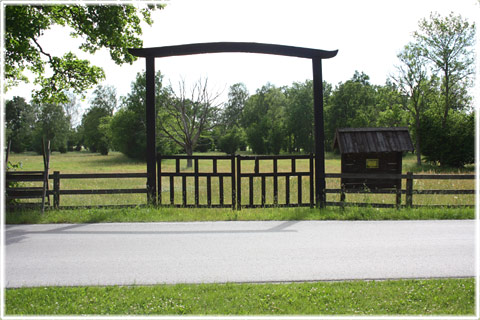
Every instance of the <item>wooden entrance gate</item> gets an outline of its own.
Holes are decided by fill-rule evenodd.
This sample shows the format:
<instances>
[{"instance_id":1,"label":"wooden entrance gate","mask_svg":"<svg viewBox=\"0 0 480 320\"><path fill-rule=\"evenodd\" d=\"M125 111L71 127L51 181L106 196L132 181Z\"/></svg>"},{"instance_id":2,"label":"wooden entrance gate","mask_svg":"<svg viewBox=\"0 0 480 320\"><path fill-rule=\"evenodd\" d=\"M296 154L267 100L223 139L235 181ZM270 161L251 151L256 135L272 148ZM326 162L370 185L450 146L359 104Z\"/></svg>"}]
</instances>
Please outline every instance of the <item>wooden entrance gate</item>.
<instances>
[{"instance_id":1,"label":"wooden entrance gate","mask_svg":"<svg viewBox=\"0 0 480 320\"><path fill-rule=\"evenodd\" d=\"M157 205L163 206L186 207L211 207L215 208L230 207L234 209L262 207L290 207L305 206L314 207L315 203L314 182L314 156L312 155L278 156L165 156L157 155ZM187 168L187 160L193 161L193 167Z\"/></svg>"}]
</instances>

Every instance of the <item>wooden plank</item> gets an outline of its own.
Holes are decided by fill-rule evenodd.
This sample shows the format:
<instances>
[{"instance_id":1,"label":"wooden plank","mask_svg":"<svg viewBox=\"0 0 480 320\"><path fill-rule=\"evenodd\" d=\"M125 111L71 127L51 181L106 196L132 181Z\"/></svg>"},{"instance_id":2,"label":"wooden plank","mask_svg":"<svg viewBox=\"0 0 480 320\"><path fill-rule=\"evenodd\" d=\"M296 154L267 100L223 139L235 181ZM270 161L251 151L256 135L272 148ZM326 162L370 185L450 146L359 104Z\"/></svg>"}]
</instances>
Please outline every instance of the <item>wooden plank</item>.
<instances>
[{"instance_id":1,"label":"wooden plank","mask_svg":"<svg viewBox=\"0 0 480 320\"><path fill-rule=\"evenodd\" d=\"M406 205L407 207L411 207L413 204L413 174L412 172L408 172L407 175L408 176L406 182Z\"/></svg>"},{"instance_id":2,"label":"wooden plank","mask_svg":"<svg viewBox=\"0 0 480 320\"><path fill-rule=\"evenodd\" d=\"M285 199L286 205L289 205L290 203L290 175L286 175L288 176L285 176L285 192L286 201Z\"/></svg>"},{"instance_id":3,"label":"wooden plank","mask_svg":"<svg viewBox=\"0 0 480 320\"><path fill-rule=\"evenodd\" d=\"M106 189L84 190L60 190L59 193L61 195L86 195L91 194L89 195L100 194L138 194L147 193L147 189L146 188L144 189Z\"/></svg>"},{"instance_id":4,"label":"wooden plank","mask_svg":"<svg viewBox=\"0 0 480 320\"><path fill-rule=\"evenodd\" d=\"M235 163L235 157L233 153L231 156L230 174L231 172L231 187L232 205L232 209L235 209L236 207L236 190ZM237 178L240 179L240 177Z\"/></svg>"},{"instance_id":5,"label":"wooden plank","mask_svg":"<svg viewBox=\"0 0 480 320\"><path fill-rule=\"evenodd\" d=\"M310 175L309 174L310 181L309 179L310 198L310 207L313 208L315 204L314 185L314 159L313 154L310 154L309 165L309 169Z\"/></svg>"},{"instance_id":6,"label":"wooden plank","mask_svg":"<svg viewBox=\"0 0 480 320\"><path fill-rule=\"evenodd\" d=\"M199 205L199 159L197 158L195 159L194 160L194 189L195 205Z\"/></svg>"},{"instance_id":7,"label":"wooden plank","mask_svg":"<svg viewBox=\"0 0 480 320\"><path fill-rule=\"evenodd\" d=\"M298 189L298 203L299 205L302 204L302 176L300 175L299 174L297 182L298 181L297 185Z\"/></svg>"},{"instance_id":8,"label":"wooden plank","mask_svg":"<svg viewBox=\"0 0 480 320\"><path fill-rule=\"evenodd\" d=\"M417 195L426 194L438 194L449 195L468 194L475 194L475 190L413 190L413 194L419 194Z\"/></svg>"},{"instance_id":9,"label":"wooden plank","mask_svg":"<svg viewBox=\"0 0 480 320\"><path fill-rule=\"evenodd\" d=\"M174 204L174 176L170 176L170 203L173 204Z\"/></svg>"},{"instance_id":10,"label":"wooden plank","mask_svg":"<svg viewBox=\"0 0 480 320\"><path fill-rule=\"evenodd\" d=\"M278 204L278 162L277 158L274 158L273 161L273 200L274 204Z\"/></svg>"},{"instance_id":11,"label":"wooden plank","mask_svg":"<svg viewBox=\"0 0 480 320\"><path fill-rule=\"evenodd\" d=\"M157 192L157 205L161 205L162 203L162 159L161 155L157 155L157 183L158 187Z\"/></svg>"},{"instance_id":12,"label":"wooden plank","mask_svg":"<svg viewBox=\"0 0 480 320\"><path fill-rule=\"evenodd\" d=\"M341 193L362 194L397 194L397 190L395 189L374 189L370 190L360 189L326 189L325 192L328 193ZM401 193L403 194L407 191L401 189Z\"/></svg>"},{"instance_id":13,"label":"wooden plank","mask_svg":"<svg viewBox=\"0 0 480 320\"><path fill-rule=\"evenodd\" d=\"M263 176L261 178L261 205L264 206L266 201L266 178L267 177Z\"/></svg>"},{"instance_id":14,"label":"wooden plank","mask_svg":"<svg viewBox=\"0 0 480 320\"><path fill-rule=\"evenodd\" d=\"M241 158L238 154L237 159L237 164L236 169L237 167L236 179L237 187L236 185L236 189L237 199L236 197L237 205L237 210L241 210L242 205L241 200L241 176L242 178L241 171ZM232 179L232 183L233 185L233 181Z\"/></svg>"},{"instance_id":15,"label":"wooden plank","mask_svg":"<svg viewBox=\"0 0 480 320\"><path fill-rule=\"evenodd\" d=\"M253 176L250 176L249 179L249 204L252 205L253 205L254 201L254 189L253 180Z\"/></svg>"},{"instance_id":16,"label":"wooden plank","mask_svg":"<svg viewBox=\"0 0 480 320\"><path fill-rule=\"evenodd\" d=\"M186 181L186 176L183 176L182 179L182 202L185 207L187 204L187 200Z\"/></svg>"},{"instance_id":17,"label":"wooden plank","mask_svg":"<svg viewBox=\"0 0 480 320\"><path fill-rule=\"evenodd\" d=\"M226 177L230 177L232 173L224 172L211 173L205 172L201 172L197 173L193 172L182 172L178 173L174 172L164 172L161 174L165 177L172 177L170 176L177 177L184 177L182 176L189 177L197 177L195 176L202 177L221 177L219 176Z\"/></svg>"},{"instance_id":18,"label":"wooden plank","mask_svg":"<svg viewBox=\"0 0 480 320\"><path fill-rule=\"evenodd\" d=\"M270 155L272 156L267 155L247 156L244 155L240 156L241 155L237 156L240 157L242 161L243 160L253 160L257 159L262 160L271 160L275 159L282 160L303 159L308 159L311 157L308 155Z\"/></svg>"},{"instance_id":19,"label":"wooden plank","mask_svg":"<svg viewBox=\"0 0 480 320\"><path fill-rule=\"evenodd\" d=\"M210 160L214 159L221 160L230 160L231 158L231 156L222 156L210 155L206 156L198 155L191 156L181 155L162 155L162 159L167 159L171 160L173 159L186 160L190 159L195 160L195 159L202 160Z\"/></svg>"},{"instance_id":20,"label":"wooden plank","mask_svg":"<svg viewBox=\"0 0 480 320\"><path fill-rule=\"evenodd\" d=\"M89 179L110 178L145 178L147 177L147 173L95 173L93 174L60 174L59 177L61 179ZM53 179L53 175L49 175L49 179Z\"/></svg>"},{"instance_id":21,"label":"wooden plank","mask_svg":"<svg viewBox=\"0 0 480 320\"><path fill-rule=\"evenodd\" d=\"M224 182L223 177L219 177L219 201L220 205L224 205Z\"/></svg>"},{"instance_id":22,"label":"wooden plank","mask_svg":"<svg viewBox=\"0 0 480 320\"><path fill-rule=\"evenodd\" d=\"M414 174L413 177L415 179L432 179L439 180L437 179L458 180L466 180L475 179L475 175L459 174L438 174L434 175L422 174Z\"/></svg>"},{"instance_id":23,"label":"wooden plank","mask_svg":"<svg viewBox=\"0 0 480 320\"><path fill-rule=\"evenodd\" d=\"M60 177L59 179L60 172L58 171L54 171L53 176L54 176L53 187L54 204L54 208L58 208L60 205L60 192L59 194L60 188Z\"/></svg>"},{"instance_id":24,"label":"wooden plank","mask_svg":"<svg viewBox=\"0 0 480 320\"><path fill-rule=\"evenodd\" d=\"M212 189L211 180L211 176L207 176L207 204L210 208L212 205Z\"/></svg>"},{"instance_id":25,"label":"wooden plank","mask_svg":"<svg viewBox=\"0 0 480 320\"><path fill-rule=\"evenodd\" d=\"M294 172L296 173L288 172L277 172L277 177L288 176L293 176L291 175L298 176L310 176L310 172ZM272 173L257 173L259 174L251 173L244 173L243 172L242 177L272 177L275 175Z\"/></svg>"},{"instance_id":26,"label":"wooden plank","mask_svg":"<svg viewBox=\"0 0 480 320\"><path fill-rule=\"evenodd\" d=\"M156 57L165 57L212 53L233 52L254 53L278 55L313 59L318 60L332 58L337 55L338 50L331 51L291 46L250 42L212 42L208 43L197 43L147 48L129 48L128 51L132 55L152 60Z\"/></svg>"}]
</instances>

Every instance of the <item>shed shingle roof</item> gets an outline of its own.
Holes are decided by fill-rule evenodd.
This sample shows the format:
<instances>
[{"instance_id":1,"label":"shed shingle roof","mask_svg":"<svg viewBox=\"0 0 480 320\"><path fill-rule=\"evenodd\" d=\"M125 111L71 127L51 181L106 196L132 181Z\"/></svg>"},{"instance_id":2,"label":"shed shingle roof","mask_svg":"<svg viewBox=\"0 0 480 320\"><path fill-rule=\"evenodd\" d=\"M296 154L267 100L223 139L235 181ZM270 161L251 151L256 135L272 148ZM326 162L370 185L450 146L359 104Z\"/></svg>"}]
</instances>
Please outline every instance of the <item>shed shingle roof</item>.
<instances>
[{"instance_id":1,"label":"shed shingle roof","mask_svg":"<svg viewBox=\"0 0 480 320\"><path fill-rule=\"evenodd\" d=\"M334 148L339 148L341 154L352 153L368 153L391 152L396 152L413 151L414 149L407 127L393 127L391 128L347 128L337 129L334 140Z\"/></svg>"}]
</instances>

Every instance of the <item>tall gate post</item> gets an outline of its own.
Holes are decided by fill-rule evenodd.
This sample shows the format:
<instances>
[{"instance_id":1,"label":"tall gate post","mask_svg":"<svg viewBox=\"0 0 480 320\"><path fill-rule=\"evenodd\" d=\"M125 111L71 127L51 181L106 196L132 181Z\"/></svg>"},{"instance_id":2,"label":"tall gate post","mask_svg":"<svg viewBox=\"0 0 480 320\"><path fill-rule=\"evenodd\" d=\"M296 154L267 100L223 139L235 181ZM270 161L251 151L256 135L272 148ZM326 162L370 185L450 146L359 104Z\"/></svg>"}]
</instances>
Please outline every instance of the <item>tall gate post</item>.
<instances>
[{"instance_id":1,"label":"tall gate post","mask_svg":"<svg viewBox=\"0 0 480 320\"><path fill-rule=\"evenodd\" d=\"M155 89L155 57L146 57L146 131L147 139L146 143L147 177L147 198L148 204L152 204L155 205L157 197L156 192L156 127Z\"/></svg>"},{"instance_id":2,"label":"tall gate post","mask_svg":"<svg viewBox=\"0 0 480 320\"><path fill-rule=\"evenodd\" d=\"M312 58L313 76L314 116L314 138L315 144L314 148L315 154L315 199L317 209L325 207L326 201L326 196L325 191L326 187L325 176L325 160L324 153L325 146L324 139L325 141L324 132L323 92L322 65L322 59L317 57Z\"/></svg>"}]
</instances>

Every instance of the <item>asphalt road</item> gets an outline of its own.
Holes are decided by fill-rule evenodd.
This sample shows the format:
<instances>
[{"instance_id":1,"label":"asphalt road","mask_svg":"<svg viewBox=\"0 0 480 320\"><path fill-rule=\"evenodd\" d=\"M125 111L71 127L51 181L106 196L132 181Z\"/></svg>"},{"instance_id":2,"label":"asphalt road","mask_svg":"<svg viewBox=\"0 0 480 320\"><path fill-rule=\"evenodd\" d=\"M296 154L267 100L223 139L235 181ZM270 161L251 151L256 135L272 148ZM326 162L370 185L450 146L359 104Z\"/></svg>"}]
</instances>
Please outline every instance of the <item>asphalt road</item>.
<instances>
[{"instance_id":1,"label":"asphalt road","mask_svg":"<svg viewBox=\"0 0 480 320\"><path fill-rule=\"evenodd\" d=\"M463 277L475 275L475 220L457 221L384 221L380 222L300 221L160 223L67 224L55 225L13 225L5 226L6 233L5 270L6 287L38 286L117 285L175 283L246 282L315 281L324 280L419 278L442 277Z\"/></svg>"}]
</instances>

